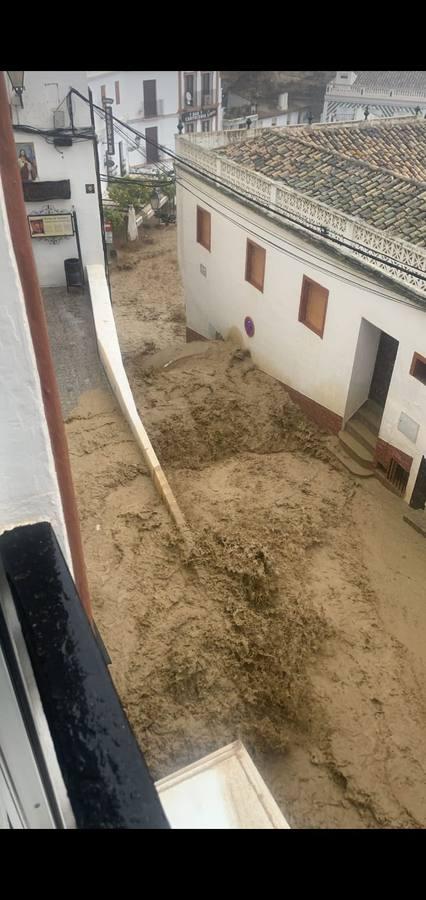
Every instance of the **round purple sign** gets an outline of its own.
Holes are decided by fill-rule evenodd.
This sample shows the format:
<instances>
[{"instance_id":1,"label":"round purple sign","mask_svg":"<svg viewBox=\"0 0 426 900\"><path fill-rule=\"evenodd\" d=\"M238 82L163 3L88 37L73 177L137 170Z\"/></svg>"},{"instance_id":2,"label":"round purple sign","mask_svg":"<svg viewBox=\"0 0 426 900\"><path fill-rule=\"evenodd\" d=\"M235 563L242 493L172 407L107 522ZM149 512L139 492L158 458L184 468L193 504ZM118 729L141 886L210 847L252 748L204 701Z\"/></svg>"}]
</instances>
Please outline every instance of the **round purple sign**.
<instances>
[{"instance_id":1,"label":"round purple sign","mask_svg":"<svg viewBox=\"0 0 426 900\"><path fill-rule=\"evenodd\" d=\"M253 337L255 332L255 328L254 323L251 317L247 316L244 321L244 325L245 329L246 332L249 337Z\"/></svg>"}]
</instances>

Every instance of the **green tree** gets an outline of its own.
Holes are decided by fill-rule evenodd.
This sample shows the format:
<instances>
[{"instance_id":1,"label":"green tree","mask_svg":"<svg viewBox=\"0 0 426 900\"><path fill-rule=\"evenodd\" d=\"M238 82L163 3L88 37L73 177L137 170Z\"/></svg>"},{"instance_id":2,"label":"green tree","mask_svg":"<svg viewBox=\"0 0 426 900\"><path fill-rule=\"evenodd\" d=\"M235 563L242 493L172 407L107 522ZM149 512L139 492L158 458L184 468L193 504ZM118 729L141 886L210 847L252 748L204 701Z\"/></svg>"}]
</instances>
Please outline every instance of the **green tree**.
<instances>
[{"instance_id":1,"label":"green tree","mask_svg":"<svg viewBox=\"0 0 426 900\"><path fill-rule=\"evenodd\" d=\"M105 208L105 218L112 223L113 228L123 225L127 218L128 206L133 205L137 215L145 205L147 205L152 195L155 185L146 182L146 180L134 178L130 184L128 176L122 178L122 184L118 180L110 183L108 186L108 198L118 205L115 209L109 207L108 203ZM175 183L168 184L164 183L156 188L160 193L166 194L170 201L175 193Z\"/></svg>"},{"instance_id":2,"label":"green tree","mask_svg":"<svg viewBox=\"0 0 426 900\"><path fill-rule=\"evenodd\" d=\"M133 205L137 214L149 201L153 188L148 184L138 179L131 179L135 182L130 185L128 175L121 184L119 181L111 182L108 186L108 198L118 205L114 210L107 205L105 211L106 218L116 227L125 223L129 206Z\"/></svg>"}]
</instances>

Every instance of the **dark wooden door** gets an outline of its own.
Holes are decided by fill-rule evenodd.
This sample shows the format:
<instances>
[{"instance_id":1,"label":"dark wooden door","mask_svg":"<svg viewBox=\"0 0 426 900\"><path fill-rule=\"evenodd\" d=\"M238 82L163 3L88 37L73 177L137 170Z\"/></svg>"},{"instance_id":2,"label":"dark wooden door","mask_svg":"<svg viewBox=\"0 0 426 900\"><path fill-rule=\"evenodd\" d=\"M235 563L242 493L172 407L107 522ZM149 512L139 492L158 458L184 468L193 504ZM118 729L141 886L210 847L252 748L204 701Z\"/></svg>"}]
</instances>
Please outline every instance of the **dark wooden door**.
<instances>
[{"instance_id":1,"label":"dark wooden door","mask_svg":"<svg viewBox=\"0 0 426 900\"><path fill-rule=\"evenodd\" d=\"M383 407L385 406L387 396L389 389L399 344L395 339L383 332L380 337L376 361L370 388L369 397Z\"/></svg>"},{"instance_id":2,"label":"dark wooden door","mask_svg":"<svg viewBox=\"0 0 426 900\"><path fill-rule=\"evenodd\" d=\"M145 128L146 144L146 156L147 162L152 163L159 161L158 144L158 128L156 127Z\"/></svg>"},{"instance_id":3,"label":"dark wooden door","mask_svg":"<svg viewBox=\"0 0 426 900\"><path fill-rule=\"evenodd\" d=\"M154 80L144 80L143 83L144 107L144 117L146 118L158 115L157 114L156 82L155 80Z\"/></svg>"},{"instance_id":4,"label":"dark wooden door","mask_svg":"<svg viewBox=\"0 0 426 900\"><path fill-rule=\"evenodd\" d=\"M426 458L422 457L414 488L410 502L410 506L415 509L425 509L426 503Z\"/></svg>"}]
</instances>

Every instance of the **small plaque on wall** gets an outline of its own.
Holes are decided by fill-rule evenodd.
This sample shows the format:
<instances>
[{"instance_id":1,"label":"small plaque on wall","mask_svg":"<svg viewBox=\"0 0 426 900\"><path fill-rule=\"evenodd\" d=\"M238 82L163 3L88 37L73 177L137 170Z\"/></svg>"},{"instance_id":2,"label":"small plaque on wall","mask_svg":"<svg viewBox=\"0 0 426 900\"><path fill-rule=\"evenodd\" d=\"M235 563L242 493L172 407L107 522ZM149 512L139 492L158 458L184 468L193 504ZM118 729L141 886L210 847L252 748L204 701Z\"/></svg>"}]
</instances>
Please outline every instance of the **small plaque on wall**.
<instances>
[{"instance_id":1,"label":"small plaque on wall","mask_svg":"<svg viewBox=\"0 0 426 900\"><path fill-rule=\"evenodd\" d=\"M71 199L70 180L62 180L60 181L32 181L23 182L24 201L35 201L59 199Z\"/></svg>"},{"instance_id":2,"label":"small plaque on wall","mask_svg":"<svg viewBox=\"0 0 426 900\"><path fill-rule=\"evenodd\" d=\"M419 430L419 424L403 412L401 412L398 424L398 430L414 443L416 442Z\"/></svg>"}]
</instances>

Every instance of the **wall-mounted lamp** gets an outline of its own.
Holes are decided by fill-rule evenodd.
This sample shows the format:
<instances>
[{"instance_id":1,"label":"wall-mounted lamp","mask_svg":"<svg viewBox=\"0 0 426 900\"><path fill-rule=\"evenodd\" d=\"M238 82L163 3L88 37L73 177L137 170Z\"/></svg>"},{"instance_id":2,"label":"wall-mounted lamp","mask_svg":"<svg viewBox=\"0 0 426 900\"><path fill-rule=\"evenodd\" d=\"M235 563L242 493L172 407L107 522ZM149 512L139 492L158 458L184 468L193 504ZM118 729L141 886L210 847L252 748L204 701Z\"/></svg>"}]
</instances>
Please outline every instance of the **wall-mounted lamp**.
<instances>
[{"instance_id":1,"label":"wall-mounted lamp","mask_svg":"<svg viewBox=\"0 0 426 900\"><path fill-rule=\"evenodd\" d=\"M21 107L23 108L22 94L24 90L24 71L7 71L13 90L19 98Z\"/></svg>"}]
</instances>

